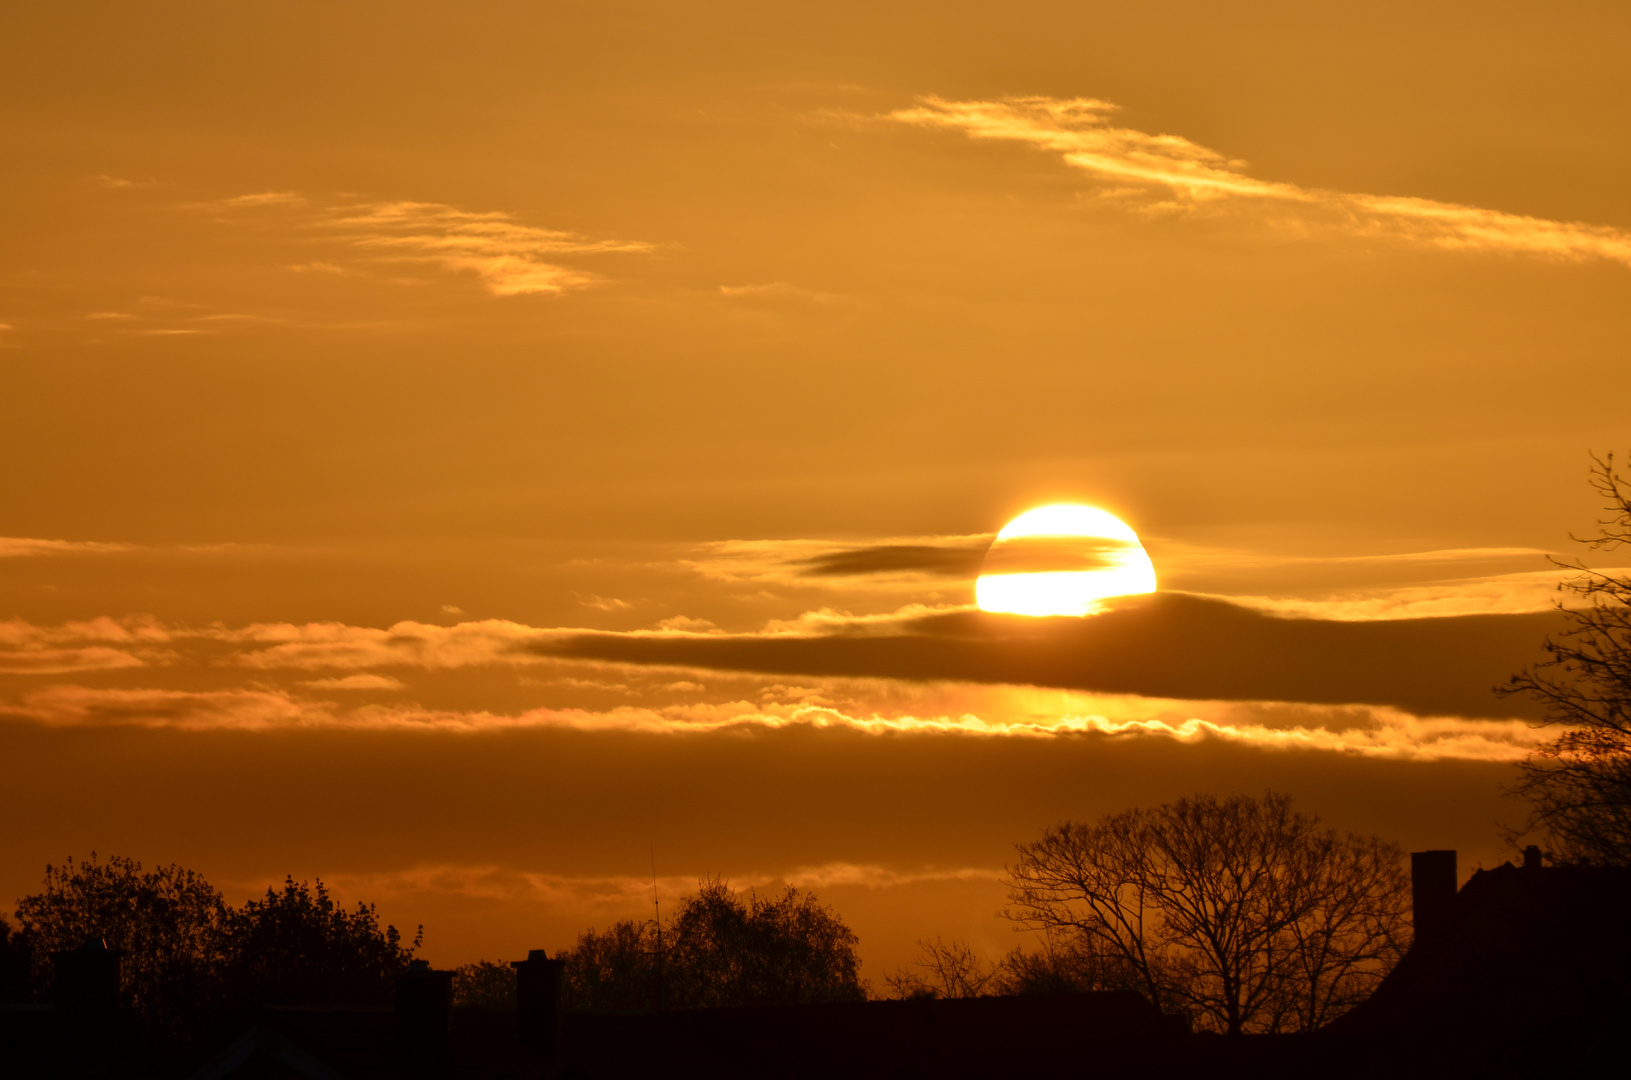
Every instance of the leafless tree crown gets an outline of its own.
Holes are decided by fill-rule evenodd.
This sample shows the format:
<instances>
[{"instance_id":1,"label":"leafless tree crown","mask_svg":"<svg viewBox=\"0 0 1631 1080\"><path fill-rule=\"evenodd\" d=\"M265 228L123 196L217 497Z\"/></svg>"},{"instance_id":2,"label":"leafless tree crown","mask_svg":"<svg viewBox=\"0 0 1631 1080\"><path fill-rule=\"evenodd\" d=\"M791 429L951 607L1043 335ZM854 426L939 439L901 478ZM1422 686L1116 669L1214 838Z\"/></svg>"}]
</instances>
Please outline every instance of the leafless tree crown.
<instances>
[{"instance_id":1,"label":"leafless tree crown","mask_svg":"<svg viewBox=\"0 0 1631 1080\"><path fill-rule=\"evenodd\" d=\"M1544 643L1547 659L1513 676L1498 692L1531 696L1544 705L1547 723L1561 727L1561 734L1523 761L1513 791L1530 803L1530 820L1513 837L1536 831L1546 835L1552 858L1562 863L1631 865L1631 573L1591 568L1578 560L1554 562L1574 573L1558 586L1566 595L1559 605L1569 623L1564 631ZM1594 537L1572 537L1596 552L1631 548L1631 482L1615 471L1613 454L1593 458L1592 486L1603 498L1606 512Z\"/></svg>"},{"instance_id":2,"label":"leafless tree crown","mask_svg":"<svg viewBox=\"0 0 1631 1080\"><path fill-rule=\"evenodd\" d=\"M1010 918L1045 935L1044 957L1083 957L1094 966L1085 981L1103 988L1138 988L1167 1010L1187 1012L1199 1026L1227 1032L1313 1030L1365 998L1408 946L1409 882L1398 845L1320 827L1317 818L1293 810L1289 797L1271 792L1262 797L1198 795L1169 804L1108 815L1092 825L1068 821L1047 829L1039 840L1018 846L1018 862L1009 868Z\"/></svg>"}]
</instances>

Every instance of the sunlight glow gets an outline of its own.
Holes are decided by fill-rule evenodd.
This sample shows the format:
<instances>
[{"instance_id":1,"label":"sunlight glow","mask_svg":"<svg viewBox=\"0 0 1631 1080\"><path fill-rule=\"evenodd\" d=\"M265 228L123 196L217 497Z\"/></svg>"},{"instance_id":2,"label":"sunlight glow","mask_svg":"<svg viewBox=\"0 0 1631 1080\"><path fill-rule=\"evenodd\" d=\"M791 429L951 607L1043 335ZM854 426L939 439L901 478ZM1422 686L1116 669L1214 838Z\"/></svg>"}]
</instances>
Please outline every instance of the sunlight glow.
<instances>
[{"instance_id":1,"label":"sunlight glow","mask_svg":"<svg viewBox=\"0 0 1631 1080\"><path fill-rule=\"evenodd\" d=\"M1133 530L1109 512L1078 504L1058 504L1037 508L1020 515L1002 529L988 551L976 587L976 601L983 611L1037 616L1090 614L1098 610L1099 601L1110 597L1149 593L1157 589L1153 565Z\"/></svg>"}]
</instances>

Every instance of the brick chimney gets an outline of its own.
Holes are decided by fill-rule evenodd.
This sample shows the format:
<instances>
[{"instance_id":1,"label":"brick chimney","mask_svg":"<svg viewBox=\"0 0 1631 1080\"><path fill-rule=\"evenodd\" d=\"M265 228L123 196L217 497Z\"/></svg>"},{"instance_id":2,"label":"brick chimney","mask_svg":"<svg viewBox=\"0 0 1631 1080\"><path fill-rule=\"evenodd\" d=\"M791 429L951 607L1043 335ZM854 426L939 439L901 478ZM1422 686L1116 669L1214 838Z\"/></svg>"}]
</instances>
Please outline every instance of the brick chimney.
<instances>
[{"instance_id":1,"label":"brick chimney","mask_svg":"<svg viewBox=\"0 0 1631 1080\"><path fill-rule=\"evenodd\" d=\"M1456 852L1451 849L1411 853L1414 940L1417 945L1429 945L1443 939L1449 933L1451 914L1457 891L1457 875Z\"/></svg>"},{"instance_id":2,"label":"brick chimney","mask_svg":"<svg viewBox=\"0 0 1631 1080\"><path fill-rule=\"evenodd\" d=\"M544 1061L552 1062L558 1060L561 1037L561 1016L564 995L563 980L565 961L549 960L544 949L529 950L528 960L511 963L517 974L517 996L519 1035L522 1044Z\"/></svg>"},{"instance_id":3,"label":"brick chimney","mask_svg":"<svg viewBox=\"0 0 1631 1080\"><path fill-rule=\"evenodd\" d=\"M397 1049L402 1075L418 1077L449 1077L453 1075L450 1029L453 971L432 970L427 960L412 960L407 971L395 978L395 1030Z\"/></svg>"}]
</instances>

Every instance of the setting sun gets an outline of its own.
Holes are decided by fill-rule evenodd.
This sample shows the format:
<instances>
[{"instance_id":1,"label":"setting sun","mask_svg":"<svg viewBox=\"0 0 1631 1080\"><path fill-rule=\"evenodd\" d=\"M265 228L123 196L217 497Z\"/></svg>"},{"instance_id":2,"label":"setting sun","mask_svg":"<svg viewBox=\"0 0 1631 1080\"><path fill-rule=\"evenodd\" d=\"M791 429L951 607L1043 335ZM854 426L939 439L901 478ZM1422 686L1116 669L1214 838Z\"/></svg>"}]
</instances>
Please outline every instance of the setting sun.
<instances>
[{"instance_id":1,"label":"setting sun","mask_svg":"<svg viewBox=\"0 0 1631 1080\"><path fill-rule=\"evenodd\" d=\"M1074 504L1057 504L1037 508L1018 516L1000 531L987 553L976 587L977 604L983 611L1041 616L1090 614L1104 598L1153 592L1157 586L1153 566L1133 530L1115 516L1098 508Z\"/></svg>"}]
</instances>

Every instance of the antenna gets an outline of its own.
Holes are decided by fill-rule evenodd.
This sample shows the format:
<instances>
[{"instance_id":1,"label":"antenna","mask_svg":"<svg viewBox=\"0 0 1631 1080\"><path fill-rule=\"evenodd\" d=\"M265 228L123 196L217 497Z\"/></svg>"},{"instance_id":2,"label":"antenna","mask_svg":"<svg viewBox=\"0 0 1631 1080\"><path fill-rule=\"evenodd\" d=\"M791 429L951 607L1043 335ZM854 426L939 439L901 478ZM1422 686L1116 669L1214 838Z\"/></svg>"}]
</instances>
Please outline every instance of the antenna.
<instances>
[{"instance_id":1,"label":"antenna","mask_svg":"<svg viewBox=\"0 0 1631 1080\"><path fill-rule=\"evenodd\" d=\"M666 1007L663 970L662 928L655 862L654 843L651 847L651 856L656 935L656 977L658 992L658 1011L664 1011Z\"/></svg>"}]
</instances>

